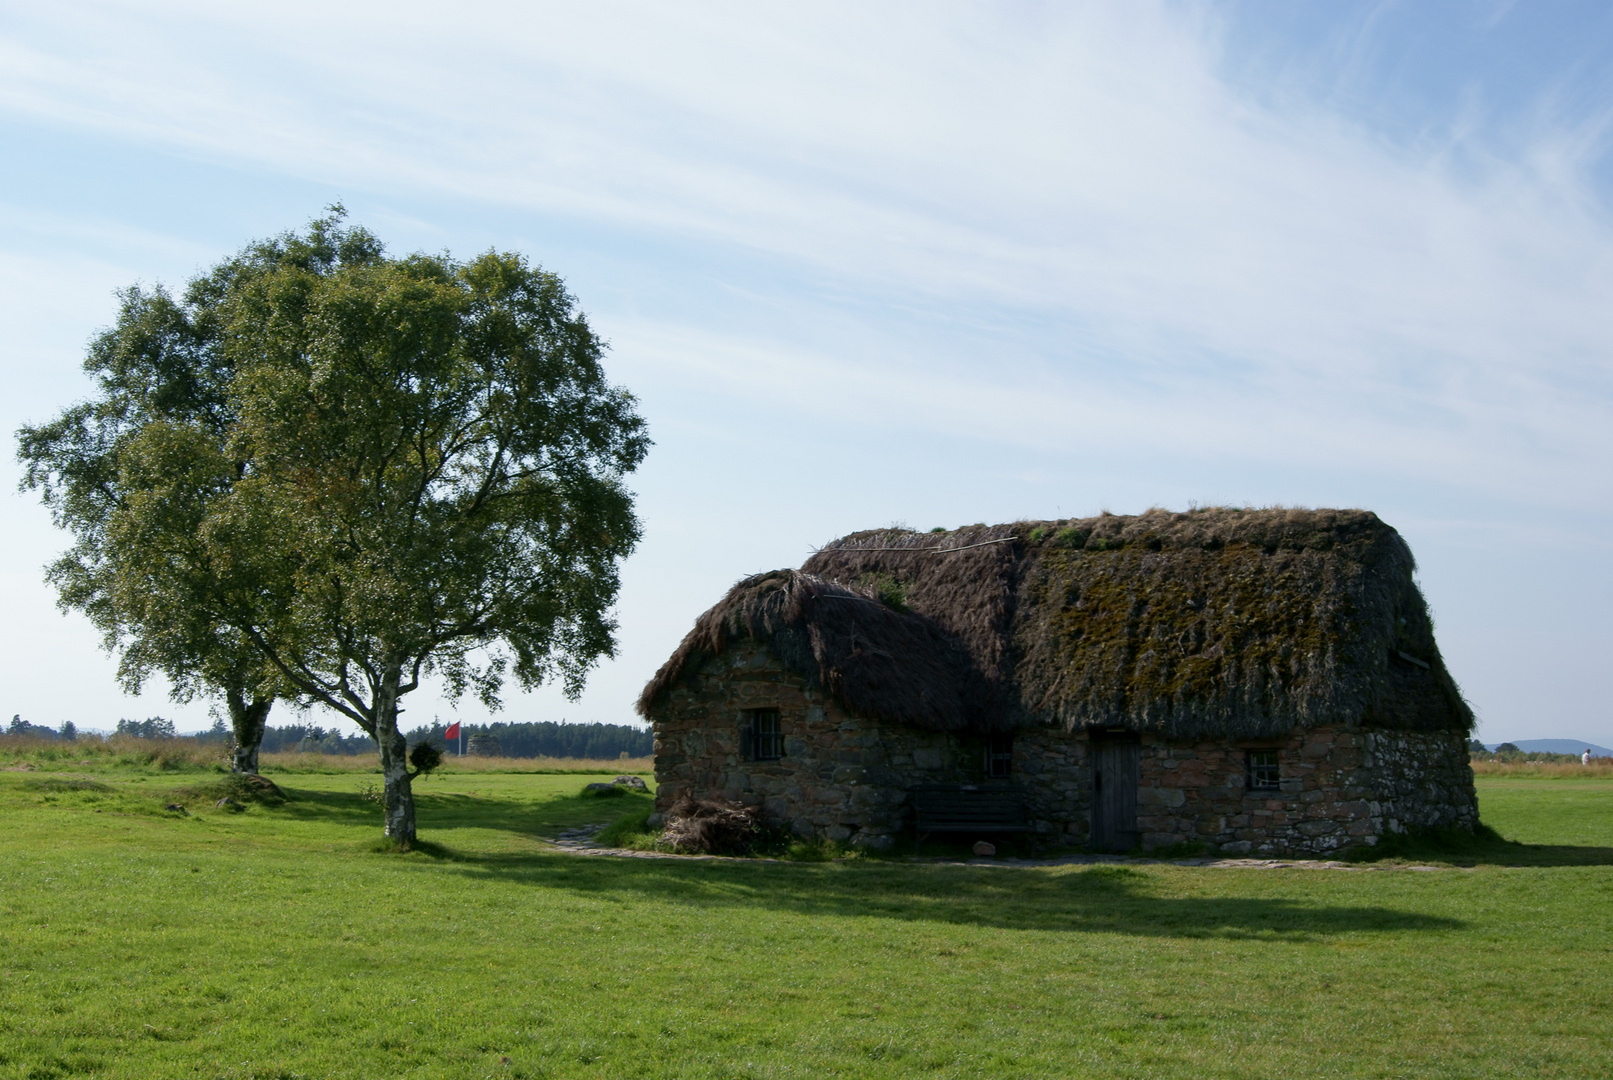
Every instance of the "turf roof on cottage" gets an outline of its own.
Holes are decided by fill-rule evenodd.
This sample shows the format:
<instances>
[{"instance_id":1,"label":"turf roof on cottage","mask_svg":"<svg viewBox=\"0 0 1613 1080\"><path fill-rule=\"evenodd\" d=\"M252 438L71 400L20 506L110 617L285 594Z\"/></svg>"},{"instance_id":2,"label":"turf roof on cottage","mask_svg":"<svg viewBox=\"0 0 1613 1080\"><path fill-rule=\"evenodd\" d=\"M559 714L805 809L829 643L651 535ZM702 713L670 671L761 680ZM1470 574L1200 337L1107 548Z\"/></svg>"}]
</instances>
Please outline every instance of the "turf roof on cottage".
<instances>
[{"instance_id":1,"label":"turf roof on cottage","mask_svg":"<svg viewBox=\"0 0 1613 1080\"><path fill-rule=\"evenodd\" d=\"M647 716L660 697L739 637L766 642L787 667L830 692L854 714L936 730L1005 731L1039 725L1119 727L1177 738L1279 737L1295 726L1342 724L1421 730L1468 730L1473 717L1439 655L1425 604L1413 580L1414 558L1399 534L1370 512L1357 510L1241 510L1219 509L969 527L941 534L882 529L844 537L818 551L800 569L745 578L701 619L645 690L638 707Z\"/></svg>"}]
</instances>

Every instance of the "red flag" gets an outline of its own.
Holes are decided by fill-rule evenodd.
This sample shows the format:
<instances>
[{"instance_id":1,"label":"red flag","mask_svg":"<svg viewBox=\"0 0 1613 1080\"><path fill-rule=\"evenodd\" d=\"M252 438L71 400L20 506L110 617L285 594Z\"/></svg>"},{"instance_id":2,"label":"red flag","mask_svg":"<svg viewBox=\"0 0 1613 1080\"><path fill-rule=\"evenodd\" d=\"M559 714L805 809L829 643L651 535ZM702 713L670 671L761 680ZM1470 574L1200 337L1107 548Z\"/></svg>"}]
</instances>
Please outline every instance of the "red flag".
<instances>
[{"instance_id":1,"label":"red flag","mask_svg":"<svg viewBox=\"0 0 1613 1080\"><path fill-rule=\"evenodd\" d=\"M445 731L444 736L445 740L450 741L457 740L460 736L460 723L456 721Z\"/></svg>"}]
</instances>

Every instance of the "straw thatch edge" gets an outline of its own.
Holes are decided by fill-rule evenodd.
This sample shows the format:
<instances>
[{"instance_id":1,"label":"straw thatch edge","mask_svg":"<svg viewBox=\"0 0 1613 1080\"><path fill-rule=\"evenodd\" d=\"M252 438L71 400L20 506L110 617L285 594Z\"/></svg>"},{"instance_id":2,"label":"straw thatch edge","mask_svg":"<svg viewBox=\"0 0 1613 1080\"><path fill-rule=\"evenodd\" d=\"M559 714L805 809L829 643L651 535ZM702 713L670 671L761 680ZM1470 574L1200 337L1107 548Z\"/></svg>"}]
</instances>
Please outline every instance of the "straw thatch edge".
<instances>
[{"instance_id":1,"label":"straw thatch edge","mask_svg":"<svg viewBox=\"0 0 1613 1080\"><path fill-rule=\"evenodd\" d=\"M776 571L744 579L704 615L643 692L637 708L646 718L663 694L738 637L766 643L785 667L830 692L853 714L935 730L1007 730L1038 725L1122 727L1179 738L1256 738L1326 724L1421 730L1469 730L1474 718L1439 655L1409 549L1398 533L1367 510L1210 510L977 526L926 534L893 528L854 534L820 548L799 571Z\"/></svg>"},{"instance_id":2,"label":"straw thatch edge","mask_svg":"<svg viewBox=\"0 0 1613 1080\"><path fill-rule=\"evenodd\" d=\"M979 680L964 647L926 617L894 608L868 590L847 587L792 569L754 575L738 582L720 602L705 613L643 691L636 708L648 718L655 703L680 680L696 673L705 661L723 654L735 640L765 642L784 667L805 679L810 686L826 689L849 711L891 722L941 730L962 730L976 720Z\"/></svg>"}]
</instances>

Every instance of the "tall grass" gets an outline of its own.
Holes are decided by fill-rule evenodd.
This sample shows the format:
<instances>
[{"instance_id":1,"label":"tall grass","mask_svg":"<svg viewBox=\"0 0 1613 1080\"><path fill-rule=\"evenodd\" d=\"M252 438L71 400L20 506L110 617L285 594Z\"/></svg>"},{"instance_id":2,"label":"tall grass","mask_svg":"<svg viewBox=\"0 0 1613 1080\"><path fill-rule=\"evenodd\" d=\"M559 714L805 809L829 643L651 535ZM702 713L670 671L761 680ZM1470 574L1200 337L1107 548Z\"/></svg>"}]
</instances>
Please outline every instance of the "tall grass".
<instances>
[{"instance_id":1,"label":"tall grass","mask_svg":"<svg viewBox=\"0 0 1613 1080\"><path fill-rule=\"evenodd\" d=\"M82 735L75 740L53 740L37 736L0 734L0 767L59 771L85 767L227 772L229 768L227 748L223 742L193 738L149 739L126 735ZM654 758L598 759L445 756L441 771L448 773L512 773L545 774L589 773L652 774ZM347 755L286 751L260 754L260 770L281 773L373 773L380 769L375 754Z\"/></svg>"},{"instance_id":2,"label":"tall grass","mask_svg":"<svg viewBox=\"0 0 1613 1080\"><path fill-rule=\"evenodd\" d=\"M442 773L593 774L612 772L626 775L652 773L654 766L652 757L604 759L560 758L546 757L522 758L500 756L468 756L446 755L437 771ZM260 755L260 769L266 772L299 773L366 773L380 770L375 755L334 755L288 751Z\"/></svg>"},{"instance_id":3,"label":"tall grass","mask_svg":"<svg viewBox=\"0 0 1613 1080\"><path fill-rule=\"evenodd\" d=\"M226 745L218 741L191 738L149 739L126 735L101 736L88 734L73 740L48 739L29 735L0 735L0 760L9 766L60 769L84 766L144 768L178 771L214 770L228 771Z\"/></svg>"},{"instance_id":4,"label":"tall grass","mask_svg":"<svg viewBox=\"0 0 1613 1080\"><path fill-rule=\"evenodd\" d=\"M29 767L56 770L87 766L139 768L169 771L228 771L227 747L219 741L192 737L149 739L132 736L83 734L73 741L0 733L0 767ZM539 774L592 773L650 774L654 769L652 756L625 759L519 758L503 756L449 756L444 757L442 771L452 773L516 773ZM1613 779L1613 758L1593 758L1589 766L1576 761L1472 761L1474 776L1504 778ZM289 773L369 773L379 769L373 754L344 755L291 751L261 754L260 767L266 771Z\"/></svg>"},{"instance_id":5,"label":"tall grass","mask_svg":"<svg viewBox=\"0 0 1613 1080\"><path fill-rule=\"evenodd\" d=\"M1526 762L1473 761L1472 768L1475 776L1514 778L1578 779L1613 779L1613 758L1593 758L1589 766L1578 762Z\"/></svg>"}]
</instances>

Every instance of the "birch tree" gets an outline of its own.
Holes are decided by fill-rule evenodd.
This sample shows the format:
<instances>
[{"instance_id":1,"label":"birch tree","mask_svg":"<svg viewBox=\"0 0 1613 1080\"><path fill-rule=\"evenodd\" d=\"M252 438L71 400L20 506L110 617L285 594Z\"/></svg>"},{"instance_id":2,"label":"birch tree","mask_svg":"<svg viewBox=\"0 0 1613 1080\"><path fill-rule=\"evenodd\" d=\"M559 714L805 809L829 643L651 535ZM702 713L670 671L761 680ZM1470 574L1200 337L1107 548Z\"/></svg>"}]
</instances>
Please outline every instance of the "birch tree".
<instances>
[{"instance_id":1,"label":"birch tree","mask_svg":"<svg viewBox=\"0 0 1613 1080\"><path fill-rule=\"evenodd\" d=\"M625 480L651 445L631 394L607 382L601 363L604 347L560 279L514 254L490 252L462 264L445 255L385 256L369 234L326 220L304 236L286 235L242 254L263 271L241 278L223 331L232 364L230 457L251 466L210 509L204 531L239 589L230 616L290 686L355 723L377 741L384 778L385 833L403 848L415 841L414 770L398 719L407 695L436 675L452 694L473 693L492 708L509 677L525 688L556 679L574 697L593 663L615 651L610 607L619 588L618 565L641 535ZM308 249L357 252L358 257L301 258Z\"/></svg>"},{"instance_id":2,"label":"birch tree","mask_svg":"<svg viewBox=\"0 0 1613 1080\"><path fill-rule=\"evenodd\" d=\"M255 773L263 729L283 680L244 632L224 616L225 594L233 587L203 531L206 516L249 467L226 448L235 420L229 398L234 372L221 338L223 305L253 267L232 259L193 281L178 299L161 287L125 289L115 324L92 340L83 368L94 379L95 393L49 422L18 431L24 489L39 490L56 523L74 536L74 544L46 570L64 609L82 611L101 632L105 646L119 656L118 678L129 692L137 692L155 671L168 676L176 701L215 697L227 708L235 743L232 766L236 772Z\"/></svg>"}]
</instances>

